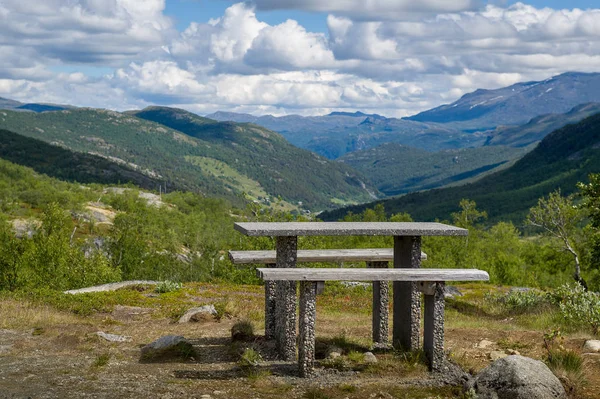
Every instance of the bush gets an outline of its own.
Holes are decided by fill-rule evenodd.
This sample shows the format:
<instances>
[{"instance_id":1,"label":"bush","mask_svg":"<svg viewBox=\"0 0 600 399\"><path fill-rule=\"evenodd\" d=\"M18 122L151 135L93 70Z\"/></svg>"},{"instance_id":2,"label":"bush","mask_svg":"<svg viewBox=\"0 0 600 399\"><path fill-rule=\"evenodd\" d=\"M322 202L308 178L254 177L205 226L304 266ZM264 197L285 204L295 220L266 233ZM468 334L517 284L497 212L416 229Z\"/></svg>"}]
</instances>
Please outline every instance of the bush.
<instances>
[{"instance_id":1,"label":"bush","mask_svg":"<svg viewBox=\"0 0 600 399\"><path fill-rule=\"evenodd\" d=\"M538 310L542 307L551 304L551 301L546 293L536 290L528 290L524 291L514 290L504 294L499 294L486 296L487 300L500 305L503 309L509 313L514 314L531 313Z\"/></svg>"},{"instance_id":2,"label":"bush","mask_svg":"<svg viewBox=\"0 0 600 399\"><path fill-rule=\"evenodd\" d=\"M232 326L231 331L231 335L232 341L246 341L250 340L254 338L254 327L252 323L248 320L242 320L237 322Z\"/></svg>"},{"instance_id":3,"label":"bush","mask_svg":"<svg viewBox=\"0 0 600 399\"><path fill-rule=\"evenodd\" d=\"M178 290L182 288L182 284L180 283L168 280L167 280L160 282L156 285L155 290L155 292L160 293L164 293L173 292Z\"/></svg>"},{"instance_id":4,"label":"bush","mask_svg":"<svg viewBox=\"0 0 600 399\"><path fill-rule=\"evenodd\" d=\"M576 325L589 325L592 329L594 335L598 335L600 328L600 295L594 292L586 291L584 287L577 283L575 284L566 284L557 289L554 294L554 298L558 303L562 315L564 319Z\"/></svg>"}]
</instances>

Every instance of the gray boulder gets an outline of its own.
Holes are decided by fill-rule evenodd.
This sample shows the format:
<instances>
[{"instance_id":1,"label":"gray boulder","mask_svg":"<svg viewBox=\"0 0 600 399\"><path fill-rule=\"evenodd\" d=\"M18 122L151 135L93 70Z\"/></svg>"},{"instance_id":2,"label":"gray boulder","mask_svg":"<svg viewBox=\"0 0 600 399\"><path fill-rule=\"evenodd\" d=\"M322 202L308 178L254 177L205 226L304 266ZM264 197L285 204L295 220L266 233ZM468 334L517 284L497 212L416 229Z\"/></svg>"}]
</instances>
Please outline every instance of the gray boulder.
<instances>
[{"instance_id":1,"label":"gray boulder","mask_svg":"<svg viewBox=\"0 0 600 399\"><path fill-rule=\"evenodd\" d=\"M153 342L141 348L141 361L152 361L161 360L169 358L191 358L196 354L193 345L182 336L169 335L161 337Z\"/></svg>"},{"instance_id":2,"label":"gray boulder","mask_svg":"<svg viewBox=\"0 0 600 399\"><path fill-rule=\"evenodd\" d=\"M217 315L217 311L213 304L209 305L205 305L200 307L196 307L188 310L178 321L180 323L186 323L192 321L196 322L201 321L205 321L214 320L215 316Z\"/></svg>"},{"instance_id":3,"label":"gray boulder","mask_svg":"<svg viewBox=\"0 0 600 399\"><path fill-rule=\"evenodd\" d=\"M476 394L478 399L538 399L567 398L566 392L558 379L543 362L517 355L512 355L496 361L479 373L469 384Z\"/></svg>"}]
</instances>

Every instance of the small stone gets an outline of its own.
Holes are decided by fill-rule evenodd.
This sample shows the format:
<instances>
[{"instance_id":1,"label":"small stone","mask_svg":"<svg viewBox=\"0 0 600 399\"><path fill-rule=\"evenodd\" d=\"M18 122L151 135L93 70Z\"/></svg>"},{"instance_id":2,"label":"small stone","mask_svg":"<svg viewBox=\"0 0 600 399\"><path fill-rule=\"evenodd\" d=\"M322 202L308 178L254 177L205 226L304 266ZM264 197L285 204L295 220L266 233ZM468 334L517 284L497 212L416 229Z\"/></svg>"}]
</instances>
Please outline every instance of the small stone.
<instances>
[{"instance_id":1,"label":"small stone","mask_svg":"<svg viewBox=\"0 0 600 399\"><path fill-rule=\"evenodd\" d=\"M600 340L587 340L584 345L583 348L583 352L586 353L596 353L600 352Z\"/></svg>"},{"instance_id":2,"label":"small stone","mask_svg":"<svg viewBox=\"0 0 600 399\"><path fill-rule=\"evenodd\" d=\"M327 352L327 358L333 359L341 356L343 352L343 350L337 347L333 346L329 348Z\"/></svg>"},{"instance_id":3,"label":"small stone","mask_svg":"<svg viewBox=\"0 0 600 399\"><path fill-rule=\"evenodd\" d=\"M168 335L169 336L164 336L141 348L141 356L142 360L153 360L176 357L183 358L188 358L194 356L195 351L191 343L182 336Z\"/></svg>"},{"instance_id":4,"label":"small stone","mask_svg":"<svg viewBox=\"0 0 600 399\"><path fill-rule=\"evenodd\" d=\"M209 305L205 305L200 307L196 307L188 310L178 321L180 323L186 323L192 321L196 322L199 321L204 321L213 320L215 315L218 314L213 304Z\"/></svg>"},{"instance_id":5,"label":"small stone","mask_svg":"<svg viewBox=\"0 0 600 399\"><path fill-rule=\"evenodd\" d=\"M378 361L377 357L371 352L366 352L364 355L364 362L370 364L377 363Z\"/></svg>"},{"instance_id":6,"label":"small stone","mask_svg":"<svg viewBox=\"0 0 600 399\"><path fill-rule=\"evenodd\" d=\"M105 333L101 331L99 331L95 333L100 337L110 342L126 342L131 341L131 337L127 336L123 336L114 334Z\"/></svg>"},{"instance_id":7,"label":"small stone","mask_svg":"<svg viewBox=\"0 0 600 399\"><path fill-rule=\"evenodd\" d=\"M207 394L204 394L200 396L200 399L210 399L212 398L211 395Z\"/></svg>"},{"instance_id":8,"label":"small stone","mask_svg":"<svg viewBox=\"0 0 600 399\"><path fill-rule=\"evenodd\" d=\"M485 349L495 344L493 342L486 339L482 339L477 345L476 343L476 347L481 349Z\"/></svg>"},{"instance_id":9,"label":"small stone","mask_svg":"<svg viewBox=\"0 0 600 399\"><path fill-rule=\"evenodd\" d=\"M501 351L492 351L491 353L490 351L489 358L493 361L495 361L504 358L508 356L505 352Z\"/></svg>"}]
</instances>

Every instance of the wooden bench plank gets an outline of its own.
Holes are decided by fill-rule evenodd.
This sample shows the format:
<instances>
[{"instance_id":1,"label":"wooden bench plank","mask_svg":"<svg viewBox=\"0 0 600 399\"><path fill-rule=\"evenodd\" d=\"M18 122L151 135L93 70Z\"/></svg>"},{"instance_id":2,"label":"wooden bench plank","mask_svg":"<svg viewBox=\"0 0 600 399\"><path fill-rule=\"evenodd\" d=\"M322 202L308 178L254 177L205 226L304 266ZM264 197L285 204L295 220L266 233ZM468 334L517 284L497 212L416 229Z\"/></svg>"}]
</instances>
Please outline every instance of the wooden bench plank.
<instances>
[{"instance_id":1,"label":"wooden bench plank","mask_svg":"<svg viewBox=\"0 0 600 399\"><path fill-rule=\"evenodd\" d=\"M257 275L261 278L265 280L306 281L482 281L490 280L487 272L476 269L370 269L348 268L257 268Z\"/></svg>"},{"instance_id":2,"label":"wooden bench plank","mask_svg":"<svg viewBox=\"0 0 600 399\"><path fill-rule=\"evenodd\" d=\"M297 250L297 262L301 263L306 262L333 262L356 261L393 261L393 248L376 248L374 249L339 249L317 250ZM233 264L251 264L255 263L262 264L276 264L276 250L259 250L257 251L229 251L229 257ZM427 255L421 251L421 260L427 260Z\"/></svg>"}]
</instances>

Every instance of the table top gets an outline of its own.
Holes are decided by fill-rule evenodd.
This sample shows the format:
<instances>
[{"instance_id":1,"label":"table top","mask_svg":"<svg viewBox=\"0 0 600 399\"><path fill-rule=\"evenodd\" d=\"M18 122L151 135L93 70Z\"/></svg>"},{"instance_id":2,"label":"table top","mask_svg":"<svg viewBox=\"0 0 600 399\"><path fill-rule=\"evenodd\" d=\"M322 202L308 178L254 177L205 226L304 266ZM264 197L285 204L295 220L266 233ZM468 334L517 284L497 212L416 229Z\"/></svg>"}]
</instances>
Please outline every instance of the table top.
<instances>
[{"instance_id":1,"label":"table top","mask_svg":"<svg viewBox=\"0 0 600 399\"><path fill-rule=\"evenodd\" d=\"M430 222L240 222L234 224L234 229L248 236L464 236L468 235L468 230L454 226Z\"/></svg>"}]
</instances>

